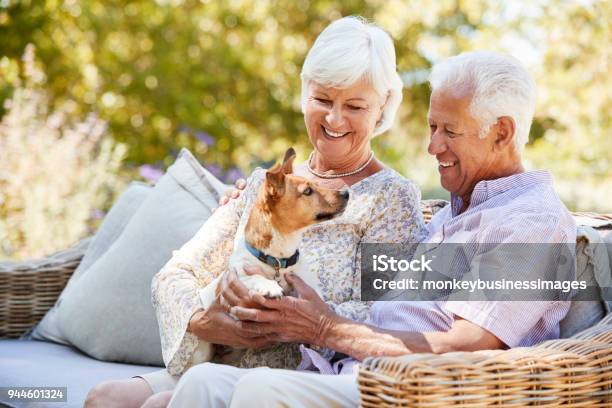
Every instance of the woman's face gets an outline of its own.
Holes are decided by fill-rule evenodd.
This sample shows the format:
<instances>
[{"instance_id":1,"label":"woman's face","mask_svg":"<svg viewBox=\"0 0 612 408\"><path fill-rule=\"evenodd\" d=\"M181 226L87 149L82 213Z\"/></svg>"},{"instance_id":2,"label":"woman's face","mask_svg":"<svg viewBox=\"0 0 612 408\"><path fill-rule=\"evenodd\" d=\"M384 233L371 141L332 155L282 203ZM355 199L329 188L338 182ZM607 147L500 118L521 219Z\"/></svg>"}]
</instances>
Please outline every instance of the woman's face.
<instances>
[{"instance_id":1,"label":"woman's face","mask_svg":"<svg viewBox=\"0 0 612 408\"><path fill-rule=\"evenodd\" d=\"M306 108L304 114L305 121L310 141L315 148L327 161L349 165L354 161L362 160L365 151L370 151L369 142L377 122L381 118L384 101L367 81L361 81L350 87L342 88L325 87L313 82L309 83Z\"/></svg>"}]
</instances>

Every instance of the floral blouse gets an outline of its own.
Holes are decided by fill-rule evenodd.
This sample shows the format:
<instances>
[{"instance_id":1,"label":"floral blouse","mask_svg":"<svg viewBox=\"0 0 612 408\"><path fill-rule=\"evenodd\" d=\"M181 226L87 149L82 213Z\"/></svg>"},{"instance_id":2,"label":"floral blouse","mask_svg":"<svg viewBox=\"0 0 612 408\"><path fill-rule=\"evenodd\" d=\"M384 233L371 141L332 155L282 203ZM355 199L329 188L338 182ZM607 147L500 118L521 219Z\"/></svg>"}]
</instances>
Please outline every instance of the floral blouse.
<instances>
[{"instance_id":1,"label":"floral blouse","mask_svg":"<svg viewBox=\"0 0 612 408\"><path fill-rule=\"evenodd\" d=\"M415 242L425 237L425 229L420 208L420 192L415 183L406 179L393 170L386 168L349 187L350 199L344 213L339 217L310 227L305 231L300 249L300 256L307 258L304 263L320 281L319 291L326 302L338 314L355 321L363 321L368 318L371 302L360 302L360 242L383 243ZM201 308L197 292L227 270L236 232L245 226L251 209L265 176L265 169L256 169L248 181L246 188L239 198L220 208L209 218L193 238L179 249L152 280L152 300L159 323L163 358L170 374L179 375L189 368L192 355L198 342L197 336L186 331L191 315ZM296 368L301 359L298 345L282 344L266 350L249 350L239 365L245 367L265 365L276 368Z\"/></svg>"}]
</instances>

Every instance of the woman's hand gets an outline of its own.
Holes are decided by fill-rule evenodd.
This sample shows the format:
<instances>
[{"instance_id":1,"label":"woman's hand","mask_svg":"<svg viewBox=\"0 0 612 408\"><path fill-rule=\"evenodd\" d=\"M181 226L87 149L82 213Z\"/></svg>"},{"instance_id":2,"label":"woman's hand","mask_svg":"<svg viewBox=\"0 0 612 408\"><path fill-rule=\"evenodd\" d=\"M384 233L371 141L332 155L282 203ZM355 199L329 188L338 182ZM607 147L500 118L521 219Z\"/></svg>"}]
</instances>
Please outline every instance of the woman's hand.
<instances>
[{"instance_id":1,"label":"woman's hand","mask_svg":"<svg viewBox=\"0 0 612 408\"><path fill-rule=\"evenodd\" d=\"M254 335L265 336L272 340L287 342L305 343L322 347L326 347L326 341L327 333L335 323L338 317L318 295L315 290L310 287L300 278L291 274L286 274L285 278L293 286L297 293L297 297L285 296L279 299L269 299L257 294L252 295L252 299L259 304L259 309L248 308L241 306L235 306L231 308L231 313L242 320L242 327ZM253 273L252 268L244 268L247 273Z\"/></svg>"},{"instance_id":2,"label":"woman's hand","mask_svg":"<svg viewBox=\"0 0 612 408\"><path fill-rule=\"evenodd\" d=\"M240 191L245 189L246 185L246 179L237 179L234 185L236 189L228 190L224 193L224 196L220 198L219 203L219 207L213 208L212 211L213 212L218 208L223 206L227 204L231 199L237 199L240 195Z\"/></svg>"},{"instance_id":3,"label":"woman's hand","mask_svg":"<svg viewBox=\"0 0 612 408\"><path fill-rule=\"evenodd\" d=\"M245 330L241 321L237 320L228 313L233 306L249 308L257 308L262 307L253 300L248 290L238 278L236 271L230 269L222 278L219 283L220 287L220 294L208 310L195 313L189 323L189 329L201 339L213 343L236 347L259 348L275 343L264 336L254 333L250 330Z\"/></svg>"},{"instance_id":4,"label":"woman's hand","mask_svg":"<svg viewBox=\"0 0 612 408\"><path fill-rule=\"evenodd\" d=\"M242 327L244 323L235 319L226 312L218 301L211 305L207 310L194 313L189 323L188 330L204 341L233 347L250 348L261 348L276 343L265 336L256 334L251 330L246 330Z\"/></svg>"},{"instance_id":5,"label":"woman's hand","mask_svg":"<svg viewBox=\"0 0 612 408\"><path fill-rule=\"evenodd\" d=\"M225 273L220 281L220 297L219 302L228 313L232 307L237 306L248 308L261 308L260 304L253 300L252 296L247 287L239 279L235 270L231 269L226 273ZM244 270L248 275L253 273L251 269L248 271ZM258 271L258 268L252 268Z\"/></svg>"}]
</instances>

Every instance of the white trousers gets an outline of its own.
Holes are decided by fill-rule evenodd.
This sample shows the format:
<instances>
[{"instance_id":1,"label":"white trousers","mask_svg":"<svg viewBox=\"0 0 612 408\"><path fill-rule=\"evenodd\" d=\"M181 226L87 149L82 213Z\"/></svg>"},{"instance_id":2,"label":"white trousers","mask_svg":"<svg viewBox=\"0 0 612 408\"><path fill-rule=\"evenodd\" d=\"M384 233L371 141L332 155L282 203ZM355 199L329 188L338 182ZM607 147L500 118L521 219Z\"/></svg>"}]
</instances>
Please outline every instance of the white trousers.
<instances>
[{"instance_id":1,"label":"white trousers","mask_svg":"<svg viewBox=\"0 0 612 408\"><path fill-rule=\"evenodd\" d=\"M226 365L210 363L203 363L189 369L181 377L177 384L168 408L209 408L226 407L238 408L245 407L251 408L286 407L358 407L360 400L356 375L323 375L315 373L265 368L241 369Z\"/></svg>"}]
</instances>

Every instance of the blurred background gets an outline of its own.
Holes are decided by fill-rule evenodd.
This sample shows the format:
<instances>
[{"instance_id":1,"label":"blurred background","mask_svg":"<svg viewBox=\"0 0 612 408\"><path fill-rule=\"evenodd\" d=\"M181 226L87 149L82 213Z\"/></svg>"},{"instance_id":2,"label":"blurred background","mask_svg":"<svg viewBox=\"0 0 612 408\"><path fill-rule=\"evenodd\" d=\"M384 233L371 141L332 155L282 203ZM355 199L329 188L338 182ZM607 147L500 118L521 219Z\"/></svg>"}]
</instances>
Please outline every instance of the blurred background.
<instances>
[{"instance_id":1,"label":"blurred background","mask_svg":"<svg viewBox=\"0 0 612 408\"><path fill-rule=\"evenodd\" d=\"M0 258L16 259L43 255L66 247L94 231L115 198L131 180L156 181L183 146L190 148L207 168L227 183L250 173L256 166L268 166L292 144L303 161L310 152L299 104L301 63L318 33L335 18L357 14L381 24L395 40L399 69L405 84L404 98L395 128L372 142L378 158L421 185L424 198L448 198L448 194L439 187L436 163L427 156L428 127L426 117L430 92L426 80L431 65L442 58L473 49L488 49L511 53L526 64L539 86L538 106L525 157L528 169L547 168L553 172L558 192L571 210L612 212L612 145L610 115L612 108L612 80L610 76L612 1L558 1L446 0L427 2L417 0L279 1L257 0L168 0L146 1L83 0L28 1L0 0Z\"/></svg>"}]
</instances>

